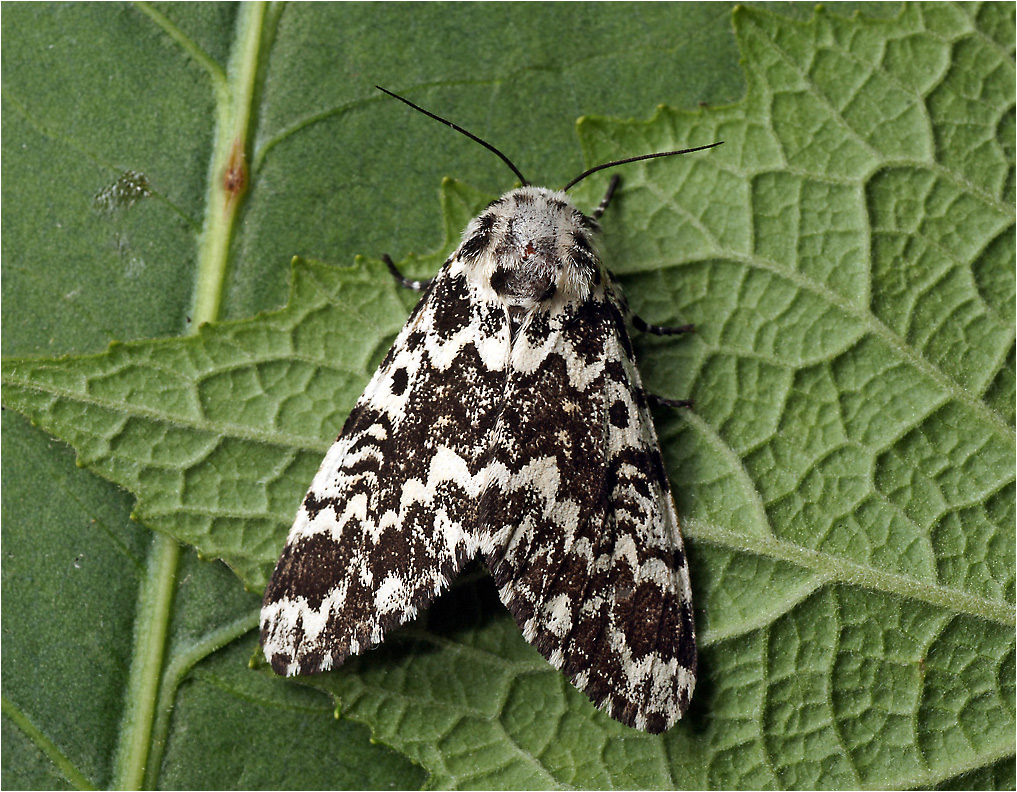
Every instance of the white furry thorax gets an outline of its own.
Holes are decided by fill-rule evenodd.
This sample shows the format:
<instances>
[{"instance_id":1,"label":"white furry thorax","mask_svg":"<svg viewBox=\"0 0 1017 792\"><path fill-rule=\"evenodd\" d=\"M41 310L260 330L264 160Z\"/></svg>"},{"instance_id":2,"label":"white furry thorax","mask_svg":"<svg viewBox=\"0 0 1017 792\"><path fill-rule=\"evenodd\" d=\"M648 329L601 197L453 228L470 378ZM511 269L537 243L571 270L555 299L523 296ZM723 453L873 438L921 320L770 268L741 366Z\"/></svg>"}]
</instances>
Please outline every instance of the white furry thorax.
<instances>
[{"instance_id":1,"label":"white furry thorax","mask_svg":"<svg viewBox=\"0 0 1017 792\"><path fill-rule=\"evenodd\" d=\"M501 300L512 310L525 312L539 306L547 309L585 302L602 279L600 261L596 248L597 222L577 209L564 192L526 185L510 191L491 204L466 227L461 244L453 258L461 264L467 276L481 292L493 299Z\"/></svg>"}]
</instances>

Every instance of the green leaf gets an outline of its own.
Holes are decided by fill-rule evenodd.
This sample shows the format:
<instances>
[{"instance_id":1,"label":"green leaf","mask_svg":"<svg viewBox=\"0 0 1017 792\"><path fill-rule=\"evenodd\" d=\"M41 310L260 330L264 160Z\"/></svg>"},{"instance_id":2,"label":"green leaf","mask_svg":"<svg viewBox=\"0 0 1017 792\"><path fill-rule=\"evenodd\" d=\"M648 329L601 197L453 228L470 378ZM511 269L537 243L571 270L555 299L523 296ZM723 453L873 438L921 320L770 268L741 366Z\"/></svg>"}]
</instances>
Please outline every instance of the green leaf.
<instances>
[{"instance_id":1,"label":"green leaf","mask_svg":"<svg viewBox=\"0 0 1017 792\"><path fill-rule=\"evenodd\" d=\"M662 738L639 734L605 718L524 642L482 573L468 575L416 622L337 673L306 681L338 695L340 711L431 773L431 786L819 787L1012 786L1014 747L1014 5L908 5L895 20L846 19L820 11L806 23L740 7L734 21L749 88L741 103L684 112L661 108L646 122L583 118L580 158L561 126L562 113L641 114L659 98L690 106L699 95L725 102L727 82L676 97L674 83L693 79L691 52L710 61L709 37L674 38L678 9L638 6L591 15L587 31L567 8L415 9L430 41L470 33L471 48L448 48L440 83L412 59L426 44L406 31L386 83L423 103L505 147L524 171L561 184L585 163L724 139L723 148L682 159L631 165L605 224L605 253L638 312L655 322L696 321L694 339L640 339L641 370L655 393L696 399L694 412L656 416L690 550L702 650L700 683L688 717ZM194 76L232 58L226 77L242 74L244 17L218 6L101 15L31 6L17 17L22 63L88 20L86 70L57 54L54 80L4 54L5 154L19 161L4 198L23 190L32 209L4 227L5 295L29 296L4 312L5 352L93 350L107 338L167 334L185 326L186 294L198 282L197 315L242 316L274 304L285 273L278 263L296 252L286 308L205 327L186 338L116 344L99 356L4 359L3 402L75 447L80 464L136 494L135 519L229 564L252 590L261 588L318 461L412 305L375 260L339 267L315 261L365 251L442 250L409 264L413 272L431 273L486 195L455 182L443 184L444 232L425 200L437 174L454 173L486 186L508 182L502 166L443 130L328 75L314 52L338 18L306 8L270 9L259 37L268 61L250 69L258 108L249 179L218 310L209 309L207 222L220 206L205 194L208 167L182 167L168 155L186 151L195 164L221 161L221 135L206 145L208 119L229 104ZM162 555L125 521L130 499L72 476L66 454L4 419L17 456L43 465L4 465L4 735L15 734L21 767L4 762L5 785L110 785L122 735L141 733L116 710L140 659L132 654L147 619L105 618L156 601L170 622L152 731L160 786L414 784L412 769L367 744L358 728L307 716L324 706L308 689L245 671L257 604L221 567L183 558L173 600L146 597ZM601 101L589 67L557 60L563 30L604 56L594 65L637 86L628 105ZM108 212L76 208L139 163L153 194ZM32 657L67 674L67 702L87 701L88 729L31 681ZM59 84L91 95L117 59L135 67L107 98L116 113L56 99ZM352 69L377 55L357 37L380 11L354 7L342 25ZM29 164L55 161L71 189L33 188ZM509 62L531 64L526 93L499 87ZM24 526L89 524L88 533L9 529L12 511ZM605 180L590 179L575 194L591 207ZM235 767L233 731L252 734ZM46 268L71 253L81 274ZM49 513L52 489L74 504ZM308 764L352 746L324 770ZM165 52L183 67L166 77ZM68 575L82 591L62 599ZM595 87L562 103L581 82Z\"/></svg>"}]
</instances>

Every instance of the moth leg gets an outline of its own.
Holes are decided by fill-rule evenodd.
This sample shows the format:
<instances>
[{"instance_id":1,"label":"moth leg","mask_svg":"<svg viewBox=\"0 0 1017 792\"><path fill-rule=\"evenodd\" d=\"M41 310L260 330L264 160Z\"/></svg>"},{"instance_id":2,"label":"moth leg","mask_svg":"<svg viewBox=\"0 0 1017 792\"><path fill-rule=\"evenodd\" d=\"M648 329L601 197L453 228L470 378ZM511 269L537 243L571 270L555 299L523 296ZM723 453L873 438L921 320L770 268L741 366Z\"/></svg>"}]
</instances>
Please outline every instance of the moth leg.
<instances>
[{"instance_id":1,"label":"moth leg","mask_svg":"<svg viewBox=\"0 0 1017 792\"><path fill-rule=\"evenodd\" d=\"M649 324L636 315L630 313L630 318L634 327L641 332L646 332L656 335L677 335L695 332L695 324L689 324L681 326L664 327ZM655 406L673 408L685 408L692 409L693 401L688 399L676 400L650 393L645 393L648 403Z\"/></svg>"},{"instance_id":2,"label":"moth leg","mask_svg":"<svg viewBox=\"0 0 1017 792\"><path fill-rule=\"evenodd\" d=\"M656 335L676 335L694 332L695 328L694 324L670 327L666 326L659 326L648 323L629 309L626 304L626 311L629 315L635 328L641 332L645 332ZM620 182L620 177L616 175L611 179L604 197L592 214L593 219L597 220L602 216L609 204ZM394 270L394 266L389 262L390 269Z\"/></svg>"},{"instance_id":3,"label":"moth leg","mask_svg":"<svg viewBox=\"0 0 1017 792\"><path fill-rule=\"evenodd\" d=\"M659 326L648 323L637 315L630 313L630 317L633 325L639 331L661 336L670 335L677 335L695 332L695 324L689 324L678 326Z\"/></svg>"},{"instance_id":4,"label":"moth leg","mask_svg":"<svg viewBox=\"0 0 1017 792\"><path fill-rule=\"evenodd\" d=\"M695 324L689 324L678 326L660 326L649 324L637 315L630 313L630 318L634 327L639 331L661 336L686 334L695 332ZM676 400L650 393L645 393L647 400L651 405L676 409L693 408L693 401L688 399Z\"/></svg>"},{"instance_id":5,"label":"moth leg","mask_svg":"<svg viewBox=\"0 0 1017 792\"><path fill-rule=\"evenodd\" d=\"M645 397L648 403L653 406L677 409L693 409L695 403L690 399L673 399L646 392Z\"/></svg>"},{"instance_id":6,"label":"moth leg","mask_svg":"<svg viewBox=\"0 0 1017 792\"><path fill-rule=\"evenodd\" d=\"M606 192L598 207L593 211L592 216L594 220L599 220L605 211L613 196L620 181L619 175L614 175L611 179Z\"/></svg>"},{"instance_id":7,"label":"moth leg","mask_svg":"<svg viewBox=\"0 0 1017 792\"><path fill-rule=\"evenodd\" d=\"M434 279L432 278L425 280L414 280L406 278L398 269L388 254L383 254L381 258L386 265L389 271L399 285L415 291L425 291Z\"/></svg>"}]
</instances>

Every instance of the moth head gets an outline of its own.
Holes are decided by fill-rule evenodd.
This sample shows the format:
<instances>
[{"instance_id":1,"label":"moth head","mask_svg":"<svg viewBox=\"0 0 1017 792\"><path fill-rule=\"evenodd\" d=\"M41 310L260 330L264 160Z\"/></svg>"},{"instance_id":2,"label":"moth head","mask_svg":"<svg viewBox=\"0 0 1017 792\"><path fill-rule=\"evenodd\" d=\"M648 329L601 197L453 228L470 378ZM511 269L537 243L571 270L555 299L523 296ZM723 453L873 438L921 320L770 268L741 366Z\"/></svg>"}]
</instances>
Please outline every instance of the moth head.
<instances>
[{"instance_id":1,"label":"moth head","mask_svg":"<svg viewBox=\"0 0 1017 792\"><path fill-rule=\"evenodd\" d=\"M599 227L595 220L603 211L618 182L617 177L612 180L606 196L591 218L576 209L565 192L587 177L602 170L633 162L694 152L718 146L720 142L686 149L646 154L608 162L590 168L571 180L559 191L533 187L506 155L489 143L447 119L443 118L388 90L377 86L383 92L429 117L448 126L496 154L524 185L506 193L471 222L454 257L479 287L491 292L515 314L535 308L585 301L601 281L600 262L593 243Z\"/></svg>"},{"instance_id":2,"label":"moth head","mask_svg":"<svg viewBox=\"0 0 1017 792\"><path fill-rule=\"evenodd\" d=\"M455 257L479 286L489 289L510 308L526 310L555 301L585 301L600 279L600 262L594 244L599 225L575 207L564 192L529 186L524 186L510 191L490 205L467 226Z\"/></svg>"}]
</instances>

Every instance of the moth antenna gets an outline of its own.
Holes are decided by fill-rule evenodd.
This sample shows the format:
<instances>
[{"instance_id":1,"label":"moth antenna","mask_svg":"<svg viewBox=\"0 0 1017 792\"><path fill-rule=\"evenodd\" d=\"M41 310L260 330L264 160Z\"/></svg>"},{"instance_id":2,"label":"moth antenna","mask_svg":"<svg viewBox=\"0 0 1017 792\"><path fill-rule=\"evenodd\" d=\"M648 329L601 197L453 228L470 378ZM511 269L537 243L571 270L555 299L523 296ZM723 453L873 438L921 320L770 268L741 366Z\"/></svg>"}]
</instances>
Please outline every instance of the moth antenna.
<instances>
[{"instance_id":1,"label":"moth antenna","mask_svg":"<svg viewBox=\"0 0 1017 792\"><path fill-rule=\"evenodd\" d=\"M638 161L690 153L712 148L723 144L723 140L718 142L697 147L680 150L649 154L632 157L605 163L589 169L578 176L566 184L561 191L566 191L582 180L596 172L609 168L633 162Z\"/></svg>"},{"instance_id":2,"label":"moth antenna","mask_svg":"<svg viewBox=\"0 0 1017 792\"><path fill-rule=\"evenodd\" d=\"M435 120L452 128L496 154L513 172L524 186L529 185L528 181L506 155L489 143L452 122L426 110L407 99L384 88L376 85L376 88L416 110Z\"/></svg>"}]
</instances>

